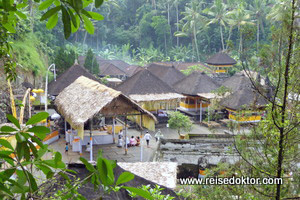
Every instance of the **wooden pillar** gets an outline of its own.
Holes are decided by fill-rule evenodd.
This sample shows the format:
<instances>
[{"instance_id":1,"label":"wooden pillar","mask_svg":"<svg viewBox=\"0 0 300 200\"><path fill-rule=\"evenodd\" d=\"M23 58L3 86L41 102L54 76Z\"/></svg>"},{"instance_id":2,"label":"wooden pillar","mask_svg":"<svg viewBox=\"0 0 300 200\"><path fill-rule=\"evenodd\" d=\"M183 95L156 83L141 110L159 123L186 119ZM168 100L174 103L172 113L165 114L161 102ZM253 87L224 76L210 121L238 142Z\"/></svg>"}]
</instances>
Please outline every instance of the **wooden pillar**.
<instances>
[{"instance_id":1,"label":"wooden pillar","mask_svg":"<svg viewBox=\"0 0 300 200\"><path fill-rule=\"evenodd\" d=\"M128 148L127 145L127 116L125 116L125 155L127 155Z\"/></svg>"},{"instance_id":2,"label":"wooden pillar","mask_svg":"<svg viewBox=\"0 0 300 200\"><path fill-rule=\"evenodd\" d=\"M200 124L202 121L202 100L200 100Z\"/></svg>"},{"instance_id":3,"label":"wooden pillar","mask_svg":"<svg viewBox=\"0 0 300 200\"><path fill-rule=\"evenodd\" d=\"M115 144L115 119L113 116L112 121L112 130L113 140L113 144Z\"/></svg>"},{"instance_id":4,"label":"wooden pillar","mask_svg":"<svg viewBox=\"0 0 300 200\"><path fill-rule=\"evenodd\" d=\"M93 147L92 132L92 119L90 119L90 162L94 161L93 160Z\"/></svg>"},{"instance_id":5,"label":"wooden pillar","mask_svg":"<svg viewBox=\"0 0 300 200\"><path fill-rule=\"evenodd\" d=\"M140 153L140 160L142 163L143 159L143 138L142 140L143 135L142 132L143 134L142 123L142 114L141 112L140 119L140 125L141 129L140 136L140 144L141 148Z\"/></svg>"},{"instance_id":6,"label":"wooden pillar","mask_svg":"<svg viewBox=\"0 0 300 200\"><path fill-rule=\"evenodd\" d=\"M208 110L207 108L208 112L208 123L210 119L209 118L209 109L210 105L208 105Z\"/></svg>"}]
</instances>

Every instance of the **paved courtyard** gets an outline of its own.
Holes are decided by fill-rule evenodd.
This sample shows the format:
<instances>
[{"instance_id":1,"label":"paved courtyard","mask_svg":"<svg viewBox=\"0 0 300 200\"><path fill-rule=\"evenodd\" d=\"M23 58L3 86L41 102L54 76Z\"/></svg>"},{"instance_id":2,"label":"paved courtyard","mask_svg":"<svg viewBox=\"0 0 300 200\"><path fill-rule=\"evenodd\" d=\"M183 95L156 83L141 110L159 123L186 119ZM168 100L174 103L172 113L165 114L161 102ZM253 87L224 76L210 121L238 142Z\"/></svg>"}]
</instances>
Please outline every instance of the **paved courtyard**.
<instances>
[{"instance_id":1,"label":"paved courtyard","mask_svg":"<svg viewBox=\"0 0 300 200\"><path fill-rule=\"evenodd\" d=\"M117 144L93 145L93 159L96 160L98 152L101 149L105 158L112 160L116 160L119 162L137 162L144 161L142 162L152 161L157 149L157 143L154 138L155 132L148 131L152 137L150 141L150 146L151 147L147 148L146 141L142 139L140 147L129 147L126 156L125 153L125 148L121 148L117 147ZM63 156L63 161L67 163L75 162L79 162L80 154L77 152L73 152L71 146L68 153L65 153L65 140L63 135L59 140L49 145L49 147L55 151L61 152ZM224 130L225 128L221 128L212 130L198 124L194 124L192 129L190 133L205 134L224 134ZM156 132L159 128L166 139L178 139L179 137L177 130L171 129L165 126L161 126L156 129ZM135 136L140 136L141 132L134 129L128 129L128 137ZM88 160L90 160L90 152L86 151L86 147L84 145L82 151L82 156ZM117 142L117 135L115 140ZM51 154L47 155L51 157ZM145 134L145 131L142 132Z\"/></svg>"}]
</instances>

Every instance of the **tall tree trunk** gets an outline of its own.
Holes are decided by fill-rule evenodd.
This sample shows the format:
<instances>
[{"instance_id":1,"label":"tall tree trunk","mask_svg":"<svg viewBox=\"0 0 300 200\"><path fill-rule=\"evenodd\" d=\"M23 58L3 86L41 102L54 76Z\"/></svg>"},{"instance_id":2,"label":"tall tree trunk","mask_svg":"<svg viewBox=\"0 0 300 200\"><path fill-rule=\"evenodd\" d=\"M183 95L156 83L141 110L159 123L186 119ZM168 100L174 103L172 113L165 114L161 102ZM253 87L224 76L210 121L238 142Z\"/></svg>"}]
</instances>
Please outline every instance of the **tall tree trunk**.
<instances>
[{"instance_id":1,"label":"tall tree trunk","mask_svg":"<svg viewBox=\"0 0 300 200\"><path fill-rule=\"evenodd\" d=\"M282 168L284 157L284 143L286 142L284 139L285 133L285 129L284 124L286 119L287 103L288 92L289 80L290 60L292 56L293 46L293 33L294 29L295 11L296 10L295 5L295 0L293 0L292 5L292 16L289 33L289 43L285 68L284 79L284 90L283 103L281 107L281 126L279 130L280 136L279 142L278 144L279 150L277 160L277 173L276 177L278 178L282 178L282 174L283 170ZM277 184L276 189L276 200L280 200L281 198L281 184Z\"/></svg>"},{"instance_id":2,"label":"tall tree trunk","mask_svg":"<svg viewBox=\"0 0 300 200\"><path fill-rule=\"evenodd\" d=\"M224 45L223 32L221 22L220 25L220 30L221 38L222 46L222 50L224 50Z\"/></svg>"},{"instance_id":3,"label":"tall tree trunk","mask_svg":"<svg viewBox=\"0 0 300 200\"><path fill-rule=\"evenodd\" d=\"M165 53L165 57L167 54L167 40L166 33L164 33L164 39Z\"/></svg>"},{"instance_id":4,"label":"tall tree trunk","mask_svg":"<svg viewBox=\"0 0 300 200\"><path fill-rule=\"evenodd\" d=\"M230 26L229 34L226 44L226 51L228 48L229 41L228 43L229 39L230 40L232 32L232 26Z\"/></svg>"},{"instance_id":5,"label":"tall tree trunk","mask_svg":"<svg viewBox=\"0 0 300 200\"><path fill-rule=\"evenodd\" d=\"M179 30L179 16L178 7L178 3L176 3L176 25L177 33ZM179 46L179 37L177 37L177 46Z\"/></svg>"},{"instance_id":6,"label":"tall tree trunk","mask_svg":"<svg viewBox=\"0 0 300 200\"><path fill-rule=\"evenodd\" d=\"M257 21L257 51L258 53L259 45L259 41L260 37L259 39L260 29L260 24L258 19Z\"/></svg>"},{"instance_id":7,"label":"tall tree trunk","mask_svg":"<svg viewBox=\"0 0 300 200\"><path fill-rule=\"evenodd\" d=\"M167 8L167 12L168 20L168 24L170 28L170 35L171 47L172 45L172 32L170 22L170 5L168 1Z\"/></svg>"},{"instance_id":8,"label":"tall tree trunk","mask_svg":"<svg viewBox=\"0 0 300 200\"><path fill-rule=\"evenodd\" d=\"M197 41L196 30L195 23L193 27L193 31L195 46L197 55L197 59L199 59L196 61L200 61L199 55L199 51Z\"/></svg>"}]
</instances>

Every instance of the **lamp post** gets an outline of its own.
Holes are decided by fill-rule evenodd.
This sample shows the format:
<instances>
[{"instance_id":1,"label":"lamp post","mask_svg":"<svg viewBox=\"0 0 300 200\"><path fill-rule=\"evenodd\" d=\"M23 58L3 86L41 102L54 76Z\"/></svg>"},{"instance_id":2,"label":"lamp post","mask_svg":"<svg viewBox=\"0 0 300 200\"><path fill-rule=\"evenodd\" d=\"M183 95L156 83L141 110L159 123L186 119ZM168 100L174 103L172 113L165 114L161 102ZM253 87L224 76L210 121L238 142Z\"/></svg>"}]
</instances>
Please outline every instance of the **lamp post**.
<instances>
[{"instance_id":1,"label":"lamp post","mask_svg":"<svg viewBox=\"0 0 300 200\"><path fill-rule=\"evenodd\" d=\"M55 65L54 63L50 65L47 70L46 74L46 78L45 91L45 112L47 112L47 103L48 105L47 97L48 93L47 95L48 89L48 74L49 70L53 67L54 77L55 82L56 80L56 74Z\"/></svg>"}]
</instances>

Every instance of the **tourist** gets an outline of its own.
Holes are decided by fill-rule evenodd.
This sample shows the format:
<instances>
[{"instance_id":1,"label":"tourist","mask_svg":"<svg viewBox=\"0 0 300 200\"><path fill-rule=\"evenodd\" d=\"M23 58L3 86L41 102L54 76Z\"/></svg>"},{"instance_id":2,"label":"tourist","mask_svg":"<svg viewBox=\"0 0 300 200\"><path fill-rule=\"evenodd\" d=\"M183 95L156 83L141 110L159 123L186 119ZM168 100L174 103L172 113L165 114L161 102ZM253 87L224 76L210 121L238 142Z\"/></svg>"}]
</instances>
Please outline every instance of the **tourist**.
<instances>
[{"instance_id":1,"label":"tourist","mask_svg":"<svg viewBox=\"0 0 300 200\"><path fill-rule=\"evenodd\" d=\"M162 139L163 135L160 130L159 128L157 132L155 135L156 142L158 142L160 139L161 137Z\"/></svg>"},{"instance_id":2,"label":"tourist","mask_svg":"<svg viewBox=\"0 0 300 200\"><path fill-rule=\"evenodd\" d=\"M67 142L65 148L65 153L68 154L68 151L69 147Z\"/></svg>"},{"instance_id":3,"label":"tourist","mask_svg":"<svg viewBox=\"0 0 300 200\"><path fill-rule=\"evenodd\" d=\"M135 146L136 144L136 140L133 135L130 139L130 146Z\"/></svg>"},{"instance_id":4,"label":"tourist","mask_svg":"<svg viewBox=\"0 0 300 200\"><path fill-rule=\"evenodd\" d=\"M136 146L139 146L140 144L140 137L138 135L136 138Z\"/></svg>"},{"instance_id":5,"label":"tourist","mask_svg":"<svg viewBox=\"0 0 300 200\"><path fill-rule=\"evenodd\" d=\"M122 147L123 145L123 138L121 137L119 137L117 147Z\"/></svg>"},{"instance_id":6,"label":"tourist","mask_svg":"<svg viewBox=\"0 0 300 200\"><path fill-rule=\"evenodd\" d=\"M123 137L123 133L122 129L121 129L118 135L118 139L122 139Z\"/></svg>"},{"instance_id":7,"label":"tourist","mask_svg":"<svg viewBox=\"0 0 300 200\"><path fill-rule=\"evenodd\" d=\"M152 137L147 130L146 133L144 137L146 141L147 145L148 149L149 147L149 142Z\"/></svg>"}]
</instances>

